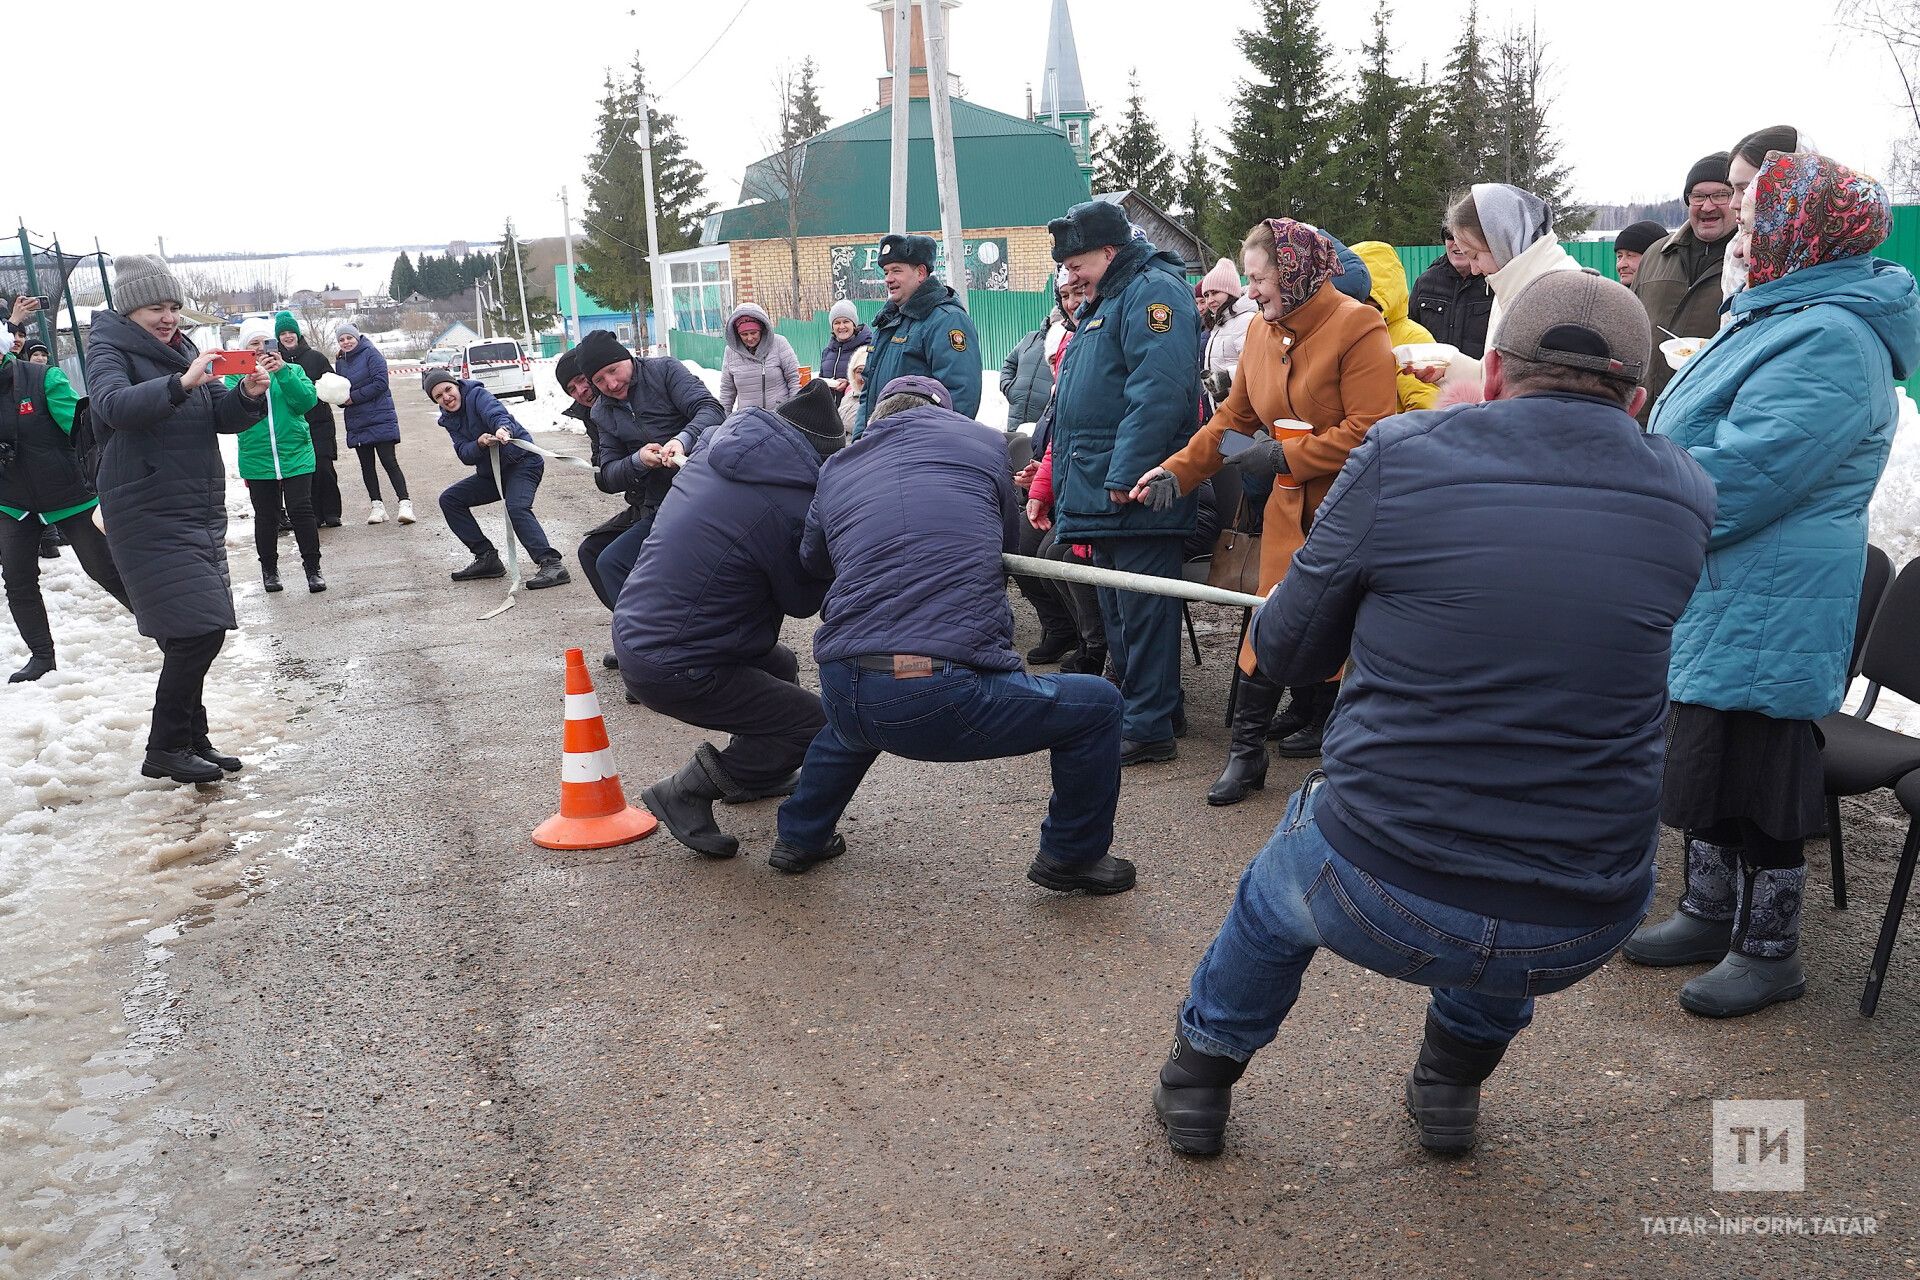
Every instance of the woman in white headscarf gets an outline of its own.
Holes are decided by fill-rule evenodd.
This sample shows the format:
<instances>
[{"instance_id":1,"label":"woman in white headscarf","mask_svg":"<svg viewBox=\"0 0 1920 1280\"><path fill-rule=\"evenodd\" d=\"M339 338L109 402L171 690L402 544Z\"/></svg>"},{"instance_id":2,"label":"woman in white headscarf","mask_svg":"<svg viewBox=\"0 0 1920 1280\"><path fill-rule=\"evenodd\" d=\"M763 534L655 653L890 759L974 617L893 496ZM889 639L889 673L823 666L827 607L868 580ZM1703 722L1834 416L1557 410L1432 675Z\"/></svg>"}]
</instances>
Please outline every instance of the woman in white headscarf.
<instances>
[{"instance_id":1,"label":"woman in white headscarf","mask_svg":"<svg viewBox=\"0 0 1920 1280\"><path fill-rule=\"evenodd\" d=\"M1445 224L1468 256L1467 271L1485 278L1494 296L1487 338L1488 349L1493 348L1506 302L1535 279L1552 271L1582 270L1581 266L1562 246L1552 229L1553 215L1550 204L1536 194L1506 183L1476 183L1450 206ZM1445 363L1441 406L1482 399L1480 362L1455 351Z\"/></svg>"}]
</instances>

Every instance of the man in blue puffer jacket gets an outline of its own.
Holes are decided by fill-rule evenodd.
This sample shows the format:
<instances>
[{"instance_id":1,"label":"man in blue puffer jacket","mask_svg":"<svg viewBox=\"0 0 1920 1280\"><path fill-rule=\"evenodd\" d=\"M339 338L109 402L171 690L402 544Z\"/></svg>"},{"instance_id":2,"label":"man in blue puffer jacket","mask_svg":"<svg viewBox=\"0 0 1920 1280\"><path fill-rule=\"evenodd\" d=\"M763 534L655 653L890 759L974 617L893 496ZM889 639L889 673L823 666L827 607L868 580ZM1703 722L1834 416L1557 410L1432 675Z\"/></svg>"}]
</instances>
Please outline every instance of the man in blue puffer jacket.
<instances>
[{"instance_id":1,"label":"man in blue puffer jacket","mask_svg":"<svg viewBox=\"0 0 1920 1280\"><path fill-rule=\"evenodd\" d=\"M439 424L448 432L459 460L476 468L473 474L443 490L438 501L450 530L475 556L471 564L450 574L453 581L499 578L506 572L498 551L472 515L472 507L505 500L516 537L538 564L538 572L524 584L531 590L566 584L571 579L559 552L551 546L531 507L544 474L544 460L540 455L508 444L509 438L532 442L532 437L479 381L457 379L445 368L436 368L423 375L422 388L441 410ZM496 486L492 454L499 449L500 481Z\"/></svg>"},{"instance_id":2,"label":"man in blue puffer jacket","mask_svg":"<svg viewBox=\"0 0 1920 1280\"><path fill-rule=\"evenodd\" d=\"M814 640L827 722L808 749L797 790L781 807L771 865L794 874L845 851L836 824L880 752L929 761L973 761L1051 750L1053 795L1028 878L1048 889L1116 893L1133 887L1134 866L1109 854L1119 786L1120 696L1104 678L1088 675L1029 676L1012 646L1013 624L1000 554L1017 548L1020 507L1010 480L1004 434L952 411L949 391L930 378L909 375L883 387L863 436L824 465L801 545L801 562L813 575L834 578Z\"/></svg>"},{"instance_id":3,"label":"man in blue puffer jacket","mask_svg":"<svg viewBox=\"0 0 1920 1280\"><path fill-rule=\"evenodd\" d=\"M1227 920L1195 972L1154 1100L1175 1151L1203 1157L1220 1151L1234 1083L1289 1013L1319 947L1373 971L1431 989L1424 1039L1404 1094L1423 1147L1456 1152L1472 1146L1481 1086L1531 1019L1536 997L1568 988L1596 970L1624 943L1650 903L1659 824L1669 639L1700 572L1715 502L1705 472L1671 441L1642 435L1632 415L1651 346L1651 323L1631 292L1590 272L1542 275L1512 299L1487 360L1487 404L1387 418L1350 455L1289 572L1256 615L1251 637L1261 670L1278 683L1309 684L1347 668L1318 771L1292 799L1283 823L1246 872Z\"/></svg>"},{"instance_id":4,"label":"man in blue puffer jacket","mask_svg":"<svg viewBox=\"0 0 1920 1280\"><path fill-rule=\"evenodd\" d=\"M798 546L823 460L845 442L832 389L817 379L774 411L746 408L706 435L668 492L617 602L613 629L616 653L632 700L684 723L733 735L724 750L703 742L681 770L645 789L642 800L679 842L709 857L728 858L738 851L738 840L719 831L710 807L716 799L732 804L792 793L796 770L824 721L819 697L798 684L798 658L778 640L784 619L816 613L828 586L801 567Z\"/></svg>"},{"instance_id":5,"label":"man in blue puffer jacket","mask_svg":"<svg viewBox=\"0 0 1920 1280\"><path fill-rule=\"evenodd\" d=\"M1090 545L1099 566L1169 578L1181 577L1184 539L1195 529L1195 503L1191 495L1160 511L1129 500L1132 482L1186 445L1198 426L1200 341L1197 306L1178 259L1135 237L1120 206L1097 200L1077 206L1050 224L1053 258L1066 267L1069 284L1093 292L1081 310L1057 380L1052 437L1056 543ZM1179 678L1181 607L1173 598L1101 589L1099 594L1109 654L1120 675L1126 706L1122 766L1175 759L1177 726L1182 714Z\"/></svg>"}]
</instances>

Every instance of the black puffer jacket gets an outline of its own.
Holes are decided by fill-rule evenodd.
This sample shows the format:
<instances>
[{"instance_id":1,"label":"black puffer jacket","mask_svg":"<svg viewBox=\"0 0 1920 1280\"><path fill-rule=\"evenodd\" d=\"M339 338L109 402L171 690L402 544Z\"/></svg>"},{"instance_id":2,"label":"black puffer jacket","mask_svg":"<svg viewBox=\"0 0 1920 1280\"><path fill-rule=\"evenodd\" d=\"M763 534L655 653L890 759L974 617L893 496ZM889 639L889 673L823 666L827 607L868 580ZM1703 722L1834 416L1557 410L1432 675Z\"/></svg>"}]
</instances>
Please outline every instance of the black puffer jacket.
<instances>
[{"instance_id":1,"label":"black puffer jacket","mask_svg":"<svg viewBox=\"0 0 1920 1280\"><path fill-rule=\"evenodd\" d=\"M126 585L141 634L157 639L182 639L236 627L226 553L225 472L216 433L237 434L266 416L266 398L249 398L212 377L191 390L178 390L178 379L199 352L183 335L169 347L116 311L94 312L86 355L93 416L97 426L110 430L98 477L102 515L112 555Z\"/></svg>"},{"instance_id":2,"label":"black puffer jacket","mask_svg":"<svg viewBox=\"0 0 1920 1280\"><path fill-rule=\"evenodd\" d=\"M0 395L11 395L22 412L0 412L0 505L33 513L63 512L87 504L94 494L81 469L74 441L49 411L45 389L48 367L8 357L0 365Z\"/></svg>"},{"instance_id":3,"label":"black puffer jacket","mask_svg":"<svg viewBox=\"0 0 1920 1280\"><path fill-rule=\"evenodd\" d=\"M306 415L316 457L322 459L334 459L338 457L338 441L333 406L321 399ZM282 356L300 367L317 387L320 377L334 372L331 362L322 354L311 347L302 334L291 352L281 349Z\"/></svg>"},{"instance_id":4,"label":"black puffer jacket","mask_svg":"<svg viewBox=\"0 0 1920 1280\"><path fill-rule=\"evenodd\" d=\"M648 468L634 457L644 445L679 439L690 455L704 432L722 422L723 410L703 382L677 360L669 357L635 358L627 399L617 401L600 394L591 410L596 485L605 493L625 494L629 504L648 514L657 508L672 484L676 470L670 467Z\"/></svg>"}]
</instances>

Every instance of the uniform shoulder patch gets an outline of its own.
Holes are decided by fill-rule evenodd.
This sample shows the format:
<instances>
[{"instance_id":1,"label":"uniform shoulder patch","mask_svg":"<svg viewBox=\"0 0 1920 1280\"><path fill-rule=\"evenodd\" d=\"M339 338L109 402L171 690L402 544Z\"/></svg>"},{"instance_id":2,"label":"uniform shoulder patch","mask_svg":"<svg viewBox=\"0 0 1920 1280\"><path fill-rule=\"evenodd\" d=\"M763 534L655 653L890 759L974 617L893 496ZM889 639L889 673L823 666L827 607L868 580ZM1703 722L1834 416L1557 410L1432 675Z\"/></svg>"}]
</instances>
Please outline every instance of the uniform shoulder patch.
<instances>
[{"instance_id":1,"label":"uniform shoulder patch","mask_svg":"<svg viewBox=\"0 0 1920 1280\"><path fill-rule=\"evenodd\" d=\"M1146 307L1146 317L1148 328L1155 333L1168 333L1172 326L1173 314L1170 306L1162 302L1153 302Z\"/></svg>"},{"instance_id":2,"label":"uniform shoulder patch","mask_svg":"<svg viewBox=\"0 0 1920 1280\"><path fill-rule=\"evenodd\" d=\"M956 327L949 330L948 339L951 348L957 352L965 352L968 348L968 339L964 330Z\"/></svg>"}]
</instances>

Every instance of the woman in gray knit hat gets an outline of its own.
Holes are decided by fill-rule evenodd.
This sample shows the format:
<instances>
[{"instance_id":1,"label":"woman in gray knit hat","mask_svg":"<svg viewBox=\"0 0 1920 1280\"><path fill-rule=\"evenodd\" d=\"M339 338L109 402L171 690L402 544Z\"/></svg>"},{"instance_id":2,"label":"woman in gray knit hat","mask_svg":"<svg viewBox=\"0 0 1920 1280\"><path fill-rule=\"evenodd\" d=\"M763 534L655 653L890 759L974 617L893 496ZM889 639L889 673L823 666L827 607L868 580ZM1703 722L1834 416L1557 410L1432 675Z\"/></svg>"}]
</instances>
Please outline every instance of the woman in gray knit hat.
<instances>
[{"instance_id":1,"label":"woman in gray knit hat","mask_svg":"<svg viewBox=\"0 0 1920 1280\"><path fill-rule=\"evenodd\" d=\"M95 310L86 351L93 420L106 439L98 479L101 514L115 564L120 567L140 632L156 641L164 655L142 774L189 784L211 782L241 767L240 759L218 752L210 742L202 687L227 631L236 627L226 555L225 470L215 435L239 433L265 416L270 375L281 363L271 351L259 355L259 369L230 389L209 370L215 353L201 353L181 330L182 291L163 259L129 254L116 259L112 309Z\"/></svg>"}]
</instances>

